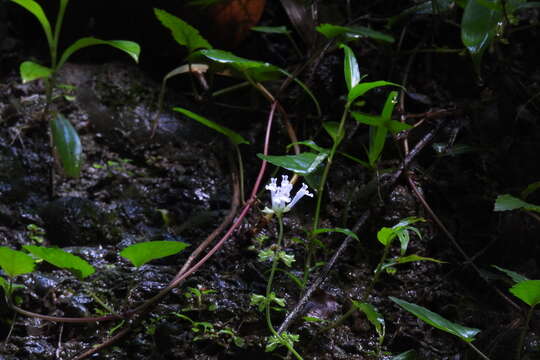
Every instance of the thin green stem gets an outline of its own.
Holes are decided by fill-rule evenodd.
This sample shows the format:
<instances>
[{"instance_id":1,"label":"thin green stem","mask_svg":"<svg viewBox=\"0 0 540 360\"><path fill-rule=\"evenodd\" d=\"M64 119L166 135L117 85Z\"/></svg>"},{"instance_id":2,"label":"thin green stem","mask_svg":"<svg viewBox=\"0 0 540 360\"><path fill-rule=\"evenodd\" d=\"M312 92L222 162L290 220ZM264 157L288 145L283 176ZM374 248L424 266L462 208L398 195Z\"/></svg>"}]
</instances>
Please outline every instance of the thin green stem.
<instances>
[{"instance_id":1,"label":"thin green stem","mask_svg":"<svg viewBox=\"0 0 540 360\"><path fill-rule=\"evenodd\" d=\"M240 149L238 145L234 144L233 145L236 151L238 163L238 173L239 179L240 195L241 203L243 204L245 203L244 184L244 172L243 161Z\"/></svg>"},{"instance_id":2,"label":"thin green stem","mask_svg":"<svg viewBox=\"0 0 540 360\"><path fill-rule=\"evenodd\" d=\"M516 360L520 360L521 358L521 353L523 346L524 340L529 327L530 320L531 320L534 308L534 307L531 306L528 311L525 323L523 330L520 335L517 346L516 353Z\"/></svg>"},{"instance_id":3,"label":"thin green stem","mask_svg":"<svg viewBox=\"0 0 540 360\"><path fill-rule=\"evenodd\" d=\"M222 89L217 91L212 94L213 99L214 98L225 94L251 85L252 84L248 81L247 81Z\"/></svg>"},{"instance_id":4,"label":"thin green stem","mask_svg":"<svg viewBox=\"0 0 540 360\"><path fill-rule=\"evenodd\" d=\"M484 354L476 347L471 343L473 342L467 342L467 343L476 353L482 357L482 359L486 360L490 360L491 359Z\"/></svg>"},{"instance_id":5,"label":"thin green stem","mask_svg":"<svg viewBox=\"0 0 540 360\"><path fill-rule=\"evenodd\" d=\"M59 11L56 19L54 31L52 44L50 44L51 62L51 67L54 73L56 72L58 48L59 38L62 25L65 12L68 2L68 0L60 0Z\"/></svg>"}]
</instances>

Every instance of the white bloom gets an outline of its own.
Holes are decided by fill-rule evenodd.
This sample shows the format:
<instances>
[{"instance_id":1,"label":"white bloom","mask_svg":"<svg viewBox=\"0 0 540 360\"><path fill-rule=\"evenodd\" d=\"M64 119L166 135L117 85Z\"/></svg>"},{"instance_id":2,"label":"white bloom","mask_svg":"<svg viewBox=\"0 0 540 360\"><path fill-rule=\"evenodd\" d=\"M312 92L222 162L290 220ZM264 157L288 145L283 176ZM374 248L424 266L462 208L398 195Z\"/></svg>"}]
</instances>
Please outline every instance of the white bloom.
<instances>
[{"instance_id":1,"label":"white bloom","mask_svg":"<svg viewBox=\"0 0 540 360\"><path fill-rule=\"evenodd\" d=\"M281 185L277 186L277 178L271 178L270 184L265 187L271 192L271 197L272 205L271 209L267 207L262 212L269 213L281 214L290 211L293 206L304 196L313 197L313 194L309 192L306 184L302 184L301 188L291 200L290 194L293 186L289 181L288 176L284 175L282 177Z\"/></svg>"}]
</instances>

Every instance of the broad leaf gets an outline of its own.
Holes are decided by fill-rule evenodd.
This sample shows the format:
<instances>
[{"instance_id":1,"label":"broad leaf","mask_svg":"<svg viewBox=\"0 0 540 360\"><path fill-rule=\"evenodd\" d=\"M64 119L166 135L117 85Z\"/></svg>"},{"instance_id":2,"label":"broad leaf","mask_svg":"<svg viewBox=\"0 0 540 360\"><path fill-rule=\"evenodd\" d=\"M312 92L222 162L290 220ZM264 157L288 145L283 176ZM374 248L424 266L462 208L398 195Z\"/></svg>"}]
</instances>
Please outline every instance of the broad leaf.
<instances>
[{"instance_id":1,"label":"broad leaf","mask_svg":"<svg viewBox=\"0 0 540 360\"><path fill-rule=\"evenodd\" d=\"M33 0L9 0L23 7L35 16L41 24L46 36L49 46L52 46L53 42L53 36L50 24L42 8L38 3Z\"/></svg>"},{"instance_id":2,"label":"broad leaf","mask_svg":"<svg viewBox=\"0 0 540 360\"><path fill-rule=\"evenodd\" d=\"M196 49L210 49L213 47L199 33L199 31L181 19L161 9L154 8L155 15L162 24L171 31L174 38L179 44L187 47L189 54L193 53Z\"/></svg>"},{"instance_id":3,"label":"broad leaf","mask_svg":"<svg viewBox=\"0 0 540 360\"><path fill-rule=\"evenodd\" d=\"M348 102L351 103L357 99L358 97L362 96L369 91L376 88L384 86L392 86L403 87L400 85L395 83L384 81L376 81L372 82L363 82L358 84L351 89L348 94Z\"/></svg>"},{"instance_id":4,"label":"broad leaf","mask_svg":"<svg viewBox=\"0 0 540 360\"><path fill-rule=\"evenodd\" d=\"M228 128L218 124L200 115L194 113L186 109L180 107L176 107L172 110L179 112L204 125L228 137L233 143L237 145L242 144L249 144L249 141L247 140L239 134Z\"/></svg>"},{"instance_id":5,"label":"broad leaf","mask_svg":"<svg viewBox=\"0 0 540 360\"><path fill-rule=\"evenodd\" d=\"M508 290L511 292L511 293L532 307L537 306L540 302L540 280L527 280L518 283Z\"/></svg>"},{"instance_id":6,"label":"broad leaf","mask_svg":"<svg viewBox=\"0 0 540 360\"><path fill-rule=\"evenodd\" d=\"M540 206L528 203L520 199L508 194L500 195L496 198L495 204L494 211L509 211L519 209L529 210L531 211L540 212Z\"/></svg>"},{"instance_id":7,"label":"broad leaf","mask_svg":"<svg viewBox=\"0 0 540 360\"><path fill-rule=\"evenodd\" d=\"M353 305L359 310L363 312L366 316L369 322L375 327L376 331L380 338L383 338L385 334L385 322L383 317L374 306L368 303L356 301L353 300Z\"/></svg>"},{"instance_id":8,"label":"broad leaf","mask_svg":"<svg viewBox=\"0 0 540 360\"><path fill-rule=\"evenodd\" d=\"M0 249L0 266L5 273L10 277L15 277L22 274L31 273L34 269L35 263L33 259L25 253L1 246Z\"/></svg>"},{"instance_id":9,"label":"broad leaf","mask_svg":"<svg viewBox=\"0 0 540 360\"><path fill-rule=\"evenodd\" d=\"M322 233L334 232L338 232L351 237L355 239L355 240L359 240L358 236L355 233L348 229L344 228L318 228L312 232L313 234L314 235Z\"/></svg>"},{"instance_id":10,"label":"broad leaf","mask_svg":"<svg viewBox=\"0 0 540 360\"><path fill-rule=\"evenodd\" d=\"M143 265L150 261L176 254L188 247L190 245L183 242L175 241L151 241L135 244L127 247L120 252L121 256L127 259L136 267L142 266Z\"/></svg>"},{"instance_id":11,"label":"broad leaf","mask_svg":"<svg viewBox=\"0 0 540 360\"><path fill-rule=\"evenodd\" d=\"M58 154L59 159L66 175L70 177L79 178L82 160L82 146L77 132L71 124L62 114L58 113L54 119L50 122L53 141L54 146Z\"/></svg>"},{"instance_id":12,"label":"broad leaf","mask_svg":"<svg viewBox=\"0 0 540 360\"><path fill-rule=\"evenodd\" d=\"M479 74L482 55L490 45L492 40L495 35L498 23L504 21L502 11L487 7L481 4L479 0L469 0L464 11L461 24L461 37L463 43L471 55L477 71ZM495 0L485 0L489 3L496 4Z\"/></svg>"},{"instance_id":13,"label":"broad leaf","mask_svg":"<svg viewBox=\"0 0 540 360\"><path fill-rule=\"evenodd\" d=\"M31 61L26 61L20 64L20 75L22 79L23 83L29 82L37 79L50 77L53 73L52 69Z\"/></svg>"},{"instance_id":14,"label":"broad leaf","mask_svg":"<svg viewBox=\"0 0 540 360\"><path fill-rule=\"evenodd\" d=\"M24 248L25 249L35 256L55 266L69 271L82 280L96 271L93 266L83 259L77 256L58 248L52 248L30 245L25 245Z\"/></svg>"},{"instance_id":15,"label":"broad leaf","mask_svg":"<svg viewBox=\"0 0 540 360\"><path fill-rule=\"evenodd\" d=\"M470 328L454 323L435 313L421 306L393 297L388 297L394 302L426 323L436 328L454 335L466 342L471 342L475 340L474 337L481 331L478 329Z\"/></svg>"},{"instance_id":16,"label":"broad leaf","mask_svg":"<svg viewBox=\"0 0 540 360\"><path fill-rule=\"evenodd\" d=\"M359 67L354 53L350 47L344 44L340 44L345 53L344 64L344 73L348 91L350 91L354 87L360 82L361 78Z\"/></svg>"},{"instance_id":17,"label":"broad leaf","mask_svg":"<svg viewBox=\"0 0 540 360\"><path fill-rule=\"evenodd\" d=\"M294 172L301 175L306 175L311 173L316 170L319 165L326 159L327 155L326 153L322 153L318 154L310 152L305 152L295 155L273 156L270 155L266 156L262 154L258 154L258 157L276 166L281 167Z\"/></svg>"},{"instance_id":18,"label":"broad leaf","mask_svg":"<svg viewBox=\"0 0 540 360\"><path fill-rule=\"evenodd\" d=\"M366 37L391 43L394 42L394 38L391 36L381 32L373 30L369 28L360 26L348 27L329 24L322 24L317 26L316 30L328 38L331 39L338 37L343 37L345 40L350 39L356 39Z\"/></svg>"},{"instance_id":19,"label":"broad leaf","mask_svg":"<svg viewBox=\"0 0 540 360\"><path fill-rule=\"evenodd\" d=\"M529 279L522 275L513 271L506 269L500 267L495 265L492 265L493 267L502 272L503 272L512 279L515 283L519 283L524 281L528 281Z\"/></svg>"},{"instance_id":20,"label":"broad leaf","mask_svg":"<svg viewBox=\"0 0 540 360\"><path fill-rule=\"evenodd\" d=\"M69 58L72 54L79 50L90 46L101 45L108 45L112 47L116 48L126 53L133 58L135 62L138 62L140 51L140 46L136 43L131 41L119 40L103 40L91 37L86 37L80 39L76 41L67 48L63 53L57 66L57 69L61 68L63 65Z\"/></svg>"},{"instance_id":21,"label":"broad leaf","mask_svg":"<svg viewBox=\"0 0 540 360\"><path fill-rule=\"evenodd\" d=\"M255 26L250 28L250 30L258 32L274 34L290 34L291 32L292 31L288 30L286 26Z\"/></svg>"}]
</instances>

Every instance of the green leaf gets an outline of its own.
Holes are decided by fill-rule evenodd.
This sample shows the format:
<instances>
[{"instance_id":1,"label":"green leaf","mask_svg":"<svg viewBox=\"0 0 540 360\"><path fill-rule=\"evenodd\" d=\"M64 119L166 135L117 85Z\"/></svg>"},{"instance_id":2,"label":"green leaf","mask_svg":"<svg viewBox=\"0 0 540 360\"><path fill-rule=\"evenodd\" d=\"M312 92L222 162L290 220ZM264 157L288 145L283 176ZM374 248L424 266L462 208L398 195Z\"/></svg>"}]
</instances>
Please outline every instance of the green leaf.
<instances>
[{"instance_id":1,"label":"green leaf","mask_svg":"<svg viewBox=\"0 0 540 360\"><path fill-rule=\"evenodd\" d=\"M84 279L95 272L95 268L83 259L77 256L58 248L49 248L40 246L26 245L22 247L35 256L57 267L68 270L80 279Z\"/></svg>"},{"instance_id":2,"label":"green leaf","mask_svg":"<svg viewBox=\"0 0 540 360\"><path fill-rule=\"evenodd\" d=\"M290 34L291 32L292 31L288 30L286 26L254 26L256 27L251 27L251 29L250 30L258 32L274 34Z\"/></svg>"},{"instance_id":3,"label":"green leaf","mask_svg":"<svg viewBox=\"0 0 540 360\"><path fill-rule=\"evenodd\" d=\"M20 75L22 79L23 83L29 82L37 79L50 77L53 73L52 69L30 61L26 61L20 64Z\"/></svg>"},{"instance_id":4,"label":"green leaf","mask_svg":"<svg viewBox=\"0 0 540 360\"><path fill-rule=\"evenodd\" d=\"M190 245L183 242L177 241L150 241L148 242L143 242L128 246L120 252L121 256L127 259L136 267L142 266L143 265L150 261L176 254L188 247Z\"/></svg>"},{"instance_id":5,"label":"green leaf","mask_svg":"<svg viewBox=\"0 0 540 360\"><path fill-rule=\"evenodd\" d=\"M345 78L347 86L348 92L354 87L360 82L361 78L359 67L354 53L350 47L344 44L341 44L340 47L344 50L345 54L344 63L344 68Z\"/></svg>"},{"instance_id":6,"label":"green leaf","mask_svg":"<svg viewBox=\"0 0 540 360\"><path fill-rule=\"evenodd\" d=\"M484 52L489 47L496 32L497 24L503 21L503 15L502 11L489 8L481 4L479 0L469 0L464 11L461 24L461 34L462 42L470 53L477 72L480 72L481 59ZM486 0L486 2L496 4L496 0Z\"/></svg>"},{"instance_id":7,"label":"green leaf","mask_svg":"<svg viewBox=\"0 0 540 360\"><path fill-rule=\"evenodd\" d=\"M521 195L522 198L525 199L532 193L540 188L540 181L538 181L528 185L522 192Z\"/></svg>"},{"instance_id":8,"label":"green leaf","mask_svg":"<svg viewBox=\"0 0 540 360\"><path fill-rule=\"evenodd\" d=\"M287 146L287 149L291 148L294 144L303 145L312 149L320 153L327 153L327 155L330 151L330 150L319 146L312 140L307 140L303 141L299 141L291 144ZM323 126L324 128L324 123Z\"/></svg>"},{"instance_id":9,"label":"green leaf","mask_svg":"<svg viewBox=\"0 0 540 360\"><path fill-rule=\"evenodd\" d=\"M25 286L20 284L12 283L11 282L11 287L9 282L2 277L0 277L0 288L2 288L6 296L11 297L13 293L15 290L24 288Z\"/></svg>"},{"instance_id":10,"label":"green leaf","mask_svg":"<svg viewBox=\"0 0 540 360\"><path fill-rule=\"evenodd\" d=\"M417 317L421 320L434 327L454 335L466 342L471 342L475 340L474 337L481 331L478 329L470 328L454 323L435 313L421 306L393 297L389 297L392 301Z\"/></svg>"},{"instance_id":11,"label":"green leaf","mask_svg":"<svg viewBox=\"0 0 540 360\"><path fill-rule=\"evenodd\" d=\"M58 113L54 119L50 122L53 142L64 171L67 176L77 178L80 174L82 159L82 146L77 132L71 124L62 114Z\"/></svg>"},{"instance_id":12,"label":"green leaf","mask_svg":"<svg viewBox=\"0 0 540 360\"><path fill-rule=\"evenodd\" d=\"M239 134L228 128L218 124L200 115L194 113L186 109L180 107L176 107L172 110L179 112L204 125L228 137L233 143L237 145L242 144L249 144L249 141L247 140Z\"/></svg>"},{"instance_id":13,"label":"green leaf","mask_svg":"<svg viewBox=\"0 0 540 360\"><path fill-rule=\"evenodd\" d=\"M46 36L50 48L53 43L53 36L50 24L42 8L38 3L33 0L9 0L21 6L27 10L35 16L41 24Z\"/></svg>"},{"instance_id":14,"label":"green leaf","mask_svg":"<svg viewBox=\"0 0 540 360\"><path fill-rule=\"evenodd\" d=\"M281 167L294 172L301 175L306 175L311 173L315 171L320 164L326 159L327 155L326 153L322 153L318 154L310 152L305 152L295 155L273 156L270 155L266 156L262 154L257 154L258 157L276 166Z\"/></svg>"},{"instance_id":15,"label":"green leaf","mask_svg":"<svg viewBox=\"0 0 540 360\"><path fill-rule=\"evenodd\" d=\"M528 281L529 279L522 275L513 271L506 269L500 267L495 265L492 265L492 267L493 267L502 272L503 272L512 279L515 283L519 283L524 281Z\"/></svg>"},{"instance_id":16,"label":"green leaf","mask_svg":"<svg viewBox=\"0 0 540 360\"><path fill-rule=\"evenodd\" d=\"M108 45L112 47L116 48L126 53L133 58L135 62L138 62L140 51L140 46L136 43L131 41L119 40L103 40L91 37L86 37L80 39L76 41L67 48L63 53L57 65L57 69L61 68L63 65L69 58L74 53L79 50L90 46L101 45Z\"/></svg>"},{"instance_id":17,"label":"green leaf","mask_svg":"<svg viewBox=\"0 0 540 360\"><path fill-rule=\"evenodd\" d=\"M393 228L383 227L378 231L377 236L378 241L382 243L385 247L386 246L397 236Z\"/></svg>"},{"instance_id":18,"label":"green leaf","mask_svg":"<svg viewBox=\"0 0 540 360\"><path fill-rule=\"evenodd\" d=\"M199 31L181 19L161 9L154 8L155 15L162 24L171 31L174 38L179 44L188 48L189 55L198 49L210 49L213 47L199 33Z\"/></svg>"},{"instance_id":19,"label":"green leaf","mask_svg":"<svg viewBox=\"0 0 540 360\"><path fill-rule=\"evenodd\" d=\"M349 91L348 96L348 102L351 103L357 99L358 97L362 96L369 91L376 88L384 86L392 86L403 87L400 85L395 83L384 81L375 81L373 82L366 82L360 83L355 86Z\"/></svg>"},{"instance_id":20,"label":"green leaf","mask_svg":"<svg viewBox=\"0 0 540 360\"><path fill-rule=\"evenodd\" d=\"M358 237L355 233L348 229L344 228L318 228L312 232L313 236L321 233L338 232L351 237L359 241Z\"/></svg>"},{"instance_id":21,"label":"green leaf","mask_svg":"<svg viewBox=\"0 0 540 360\"><path fill-rule=\"evenodd\" d=\"M427 261L439 263L445 263L447 262L443 261L433 258L420 256L415 254L412 255L404 256L397 257L389 260L389 261L382 265L380 270L383 270L387 268L392 267L396 265L407 263L421 261Z\"/></svg>"},{"instance_id":22,"label":"green leaf","mask_svg":"<svg viewBox=\"0 0 540 360\"><path fill-rule=\"evenodd\" d=\"M416 352L413 350L409 350L407 351L392 357L390 360L416 360Z\"/></svg>"},{"instance_id":23,"label":"green leaf","mask_svg":"<svg viewBox=\"0 0 540 360\"><path fill-rule=\"evenodd\" d=\"M322 126L325 130L331 137L333 139L334 143L340 143L343 138L344 134L344 130L342 129L341 133L338 134L339 128L339 123L337 122L332 121L323 122Z\"/></svg>"},{"instance_id":24,"label":"green leaf","mask_svg":"<svg viewBox=\"0 0 540 360\"><path fill-rule=\"evenodd\" d=\"M509 290L511 293L532 307L537 306L540 302L540 280L526 280L516 284L511 288Z\"/></svg>"},{"instance_id":25,"label":"green leaf","mask_svg":"<svg viewBox=\"0 0 540 360\"><path fill-rule=\"evenodd\" d=\"M30 273L34 270L35 264L34 260L29 256L23 252L14 250L7 247L0 246L0 266L7 275L12 278L23 274Z\"/></svg>"},{"instance_id":26,"label":"green leaf","mask_svg":"<svg viewBox=\"0 0 540 360\"><path fill-rule=\"evenodd\" d=\"M368 303L364 302L355 301L353 300L352 302L354 306L365 314L369 322L375 327L376 331L380 338L384 337L385 333L385 322L383 317L377 310L374 306Z\"/></svg>"},{"instance_id":27,"label":"green leaf","mask_svg":"<svg viewBox=\"0 0 540 360\"><path fill-rule=\"evenodd\" d=\"M392 43L395 41L393 37L384 33L370 29L370 28L360 26L348 27L329 24L321 24L315 29L329 39L332 39L338 37L342 37L346 39L355 39L367 37L373 39L387 42Z\"/></svg>"},{"instance_id":28,"label":"green leaf","mask_svg":"<svg viewBox=\"0 0 540 360\"><path fill-rule=\"evenodd\" d=\"M495 204L494 211L509 211L519 209L529 210L531 211L540 212L540 206L528 203L520 199L508 194L500 195L496 198Z\"/></svg>"}]
</instances>

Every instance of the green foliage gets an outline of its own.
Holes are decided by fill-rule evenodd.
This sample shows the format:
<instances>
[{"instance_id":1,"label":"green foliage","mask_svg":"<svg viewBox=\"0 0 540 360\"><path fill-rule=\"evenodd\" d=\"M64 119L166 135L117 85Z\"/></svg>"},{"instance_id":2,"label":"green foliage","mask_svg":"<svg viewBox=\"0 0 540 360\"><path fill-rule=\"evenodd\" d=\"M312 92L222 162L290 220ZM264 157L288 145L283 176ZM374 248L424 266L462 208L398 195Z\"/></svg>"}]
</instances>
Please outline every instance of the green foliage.
<instances>
[{"instance_id":1,"label":"green foliage","mask_svg":"<svg viewBox=\"0 0 540 360\"><path fill-rule=\"evenodd\" d=\"M19 275L30 273L34 270L35 264L34 260L26 254L20 251L9 249L11 248L0 246L0 266L7 276L13 278Z\"/></svg>"},{"instance_id":2,"label":"green foliage","mask_svg":"<svg viewBox=\"0 0 540 360\"><path fill-rule=\"evenodd\" d=\"M266 307L274 303L281 307L285 307L285 299L281 298L278 298L274 292L270 292L269 296L267 297L263 295L253 294L251 296L250 301L250 305L253 306L257 306L258 310L262 313L266 308Z\"/></svg>"},{"instance_id":3,"label":"green foliage","mask_svg":"<svg viewBox=\"0 0 540 360\"><path fill-rule=\"evenodd\" d=\"M540 303L540 280L526 280L520 282L516 284L509 290L512 294L520 299L531 307L534 307Z\"/></svg>"},{"instance_id":4,"label":"green foliage","mask_svg":"<svg viewBox=\"0 0 540 360\"><path fill-rule=\"evenodd\" d=\"M258 157L269 162L273 165L292 171L300 175L305 175L313 173L318 167L327 157L327 153L320 153L318 154L310 152L305 152L295 155L273 156L270 155L266 156L262 154L257 154Z\"/></svg>"},{"instance_id":5,"label":"green foliage","mask_svg":"<svg viewBox=\"0 0 540 360\"><path fill-rule=\"evenodd\" d=\"M383 342L385 335L385 322L383 317L374 306L368 303L364 302L355 301L353 300L352 302L355 308L356 308L365 314L369 322L374 326L379 337L379 344Z\"/></svg>"},{"instance_id":6,"label":"green foliage","mask_svg":"<svg viewBox=\"0 0 540 360\"><path fill-rule=\"evenodd\" d=\"M393 297L389 297L392 301L428 324L443 331L447 332L458 337L464 341L469 343L475 340L474 337L481 331L478 329L470 328L454 323L435 313L421 306Z\"/></svg>"},{"instance_id":7,"label":"green foliage","mask_svg":"<svg viewBox=\"0 0 540 360\"><path fill-rule=\"evenodd\" d=\"M513 210L522 209L531 211L540 212L540 206L528 203L520 199L508 194L500 195L496 198L495 204L494 211L509 211Z\"/></svg>"},{"instance_id":8,"label":"green foliage","mask_svg":"<svg viewBox=\"0 0 540 360\"><path fill-rule=\"evenodd\" d=\"M284 26L255 26L250 28L250 30L258 32L266 33L271 34L282 34L286 35L291 33L292 32L286 28L288 27Z\"/></svg>"},{"instance_id":9,"label":"green foliage","mask_svg":"<svg viewBox=\"0 0 540 360\"><path fill-rule=\"evenodd\" d=\"M76 178L80 176L80 172L82 161L82 146L77 132L71 124L62 114L58 113L54 119L50 123L53 142L64 171L67 176Z\"/></svg>"},{"instance_id":10,"label":"green foliage","mask_svg":"<svg viewBox=\"0 0 540 360\"><path fill-rule=\"evenodd\" d=\"M414 350L409 350L407 351L397 355L393 356L390 360L417 360L416 353Z\"/></svg>"},{"instance_id":11,"label":"green foliage","mask_svg":"<svg viewBox=\"0 0 540 360\"><path fill-rule=\"evenodd\" d=\"M495 268L502 272L503 272L512 279L515 283L519 283L524 281L528 281L529 279L522 275L510 270L499 267L495 265L491 265Z\"/></svg>"},{"instance_id":12,"label":"green foliage","mask_svg":"<svg viewBox=\"0 0 540 360\"><path fill-rule=\"evenodd\" d=\"M68 270L80 279L84 279L95 272L95 268L83 259L77 256L58 248L50 248L32 245L26 245L22 247L36 257L45 261L57 267Z\"/></svg>"},{"instance_id":13,"label":"green foliage","mask_svg":"<svg viewBox=\"0 0 540 360\"><path fill-rule=\"evenodd\" d=\"M386 262L382 265L380 270L383 270L391 268L396 265L408 263L413 262L423 261L427 261L439 263L445 263L445 261L443 261L433 258L420 256L415 254L411 255L405 256L399 256L391 259Z\"/></svg>"},{"instance_id":14,"label":"green foliage","mask_svg":"<svg viewBox=\"0 0 540 360\"><path fill-rule=\"evenodd\" d=\"M313 230L312 234L316 235L317 234L333 232L337 232L353 238L358 241L360 241L358 237L355 233L348 229L344 228L320 228Z\"/></svg>"},{"instance_id":15,"label":"green foliage","mask_svg":"<svg viewBox=\"0 0 540 360\"><path fill-rule=\"evenodd\" d=\"M277 347L284 346L290 349L293 347L294 343L299 341L299 335L293 334L286 332L282 332L281 334L273 335L269 337L265 350L267 352L273 352Z\"/></svg>"},{"instance_id":16,"label":"green foliage","mask_svg":"<svg viewBox=\"0 0 540 360\"><path fill-rule=\"evenodd\" d=\"M38 79L51 77L53 74L53 70L50 68L31 61L26 61L20 64L20 73L23 83L26 83Z\"/></svg>"},{"instance_id":17,"label":"green foliage","mask_svg":"<svg viewBox=\"0 0 540 360\"><path fill-rule=\"evenodd\" d=\"M344 50L345 54L344 65L344 73L348 91L355 87L360 81L361 77L358 64L354 53L350 47L344 44L341 44L340 47Z\"/></svg>"},{"instance_id":18,"label":"green foliage","mask_svg":"<svg viewBox=\"0 0 540 360\"><path fill-rule=\"evenodd\" d=\"M208 119L207 118L180 107L174 107L173 110L181 113L212 129L228 137L230 141L232 141L235 145L244 144L249 144L249 141L247 140L239 134L228 128L218 124L215 122Z\"/></svg>"},{"instance_id":19,"label":"green foliage","mask_svg":"<svg viewBox=\"0 0 540 360\"><path fill-rule=\"evenodd\" d=\"M57 65L56 66L56 70L61 68L70 57L74 53L79 50L88 47L98 45L107 45L111 47L115 48L124 52L132 58L137 63L139 59L140 50L140 46L136 43L131 41L119 40L103 40L91 37L86 37L77 40L67 48L64 51Z\"/></svg>"},{"instance_id":20,"label":"green foliage","mask_svg":"<svg viewBox=\"0 0 540 360\"><path fill-rule=\"evenodd\" d=\"M401 85L394 83L386 81L375 81L373 82L368 82L360 83L355 86L349 90L348 94L347 99L349 103L353 103L357 98L364 95L369 91L380 87L387 86L391 86L402 87Z\"/></svg>"},{"instance_id":21,"label":"green foliage","mask_svg":"<svg viewBox=\"0 0 540 360\"><path fill-rule=\"evenodd\" d=\"M187 47L189 54L190 54L199 49L211 49L212 47L208 41L201 36L197 30L183 20L160 9L154 8L155 15L162 24L164 26L170 30L175 40L181 45Z\"/></svg>"},{"instance_id":22,"label":"green foliage","mask_svg":"<svg viewBox=\"0 0 540 360\"><path fill-rule=\"evenodd\" d=\"M370 29L370 28L359 26L348 26L350 27L327 24L321 24L315 29L329 39L338 38L343 41L355 40L361 38L369 38L382 41L391 43L395 41L393 37L384 33Z\"/></svg>"},{"instance_id":23,"label":"green foliage","mask_svg":"<svg viewBox=\"0 0 540 360\"><path fill-rule=\"evenodd\" d=\"M377 239L384 245L386 246L390 244L397 237L401 244L401 255L404 255L407 249L410 237L409 235L409 231L414 231L421 239L421 235L418 229L409 225L411 225L417 222L421 222L426 221L422 218L412 217L407 218L403 219L397 224L390 228L385 227L381 228L377 235Z\"/></svg>"},{"instance_id":24,"label":"green foliage","mask_svg":"<svg viewBox=\"0 0 540 360\"><path fill-rule=\"evenodd\" d=\"M147 262L176 254L188 247L190 245L183 242L177 241L150 241L148 242L144 242L128 246L120 252L121 256L129 260L135 267L139 267L147 263Z\"/></svg>"}]
</instances>

